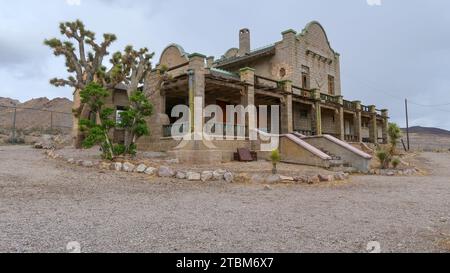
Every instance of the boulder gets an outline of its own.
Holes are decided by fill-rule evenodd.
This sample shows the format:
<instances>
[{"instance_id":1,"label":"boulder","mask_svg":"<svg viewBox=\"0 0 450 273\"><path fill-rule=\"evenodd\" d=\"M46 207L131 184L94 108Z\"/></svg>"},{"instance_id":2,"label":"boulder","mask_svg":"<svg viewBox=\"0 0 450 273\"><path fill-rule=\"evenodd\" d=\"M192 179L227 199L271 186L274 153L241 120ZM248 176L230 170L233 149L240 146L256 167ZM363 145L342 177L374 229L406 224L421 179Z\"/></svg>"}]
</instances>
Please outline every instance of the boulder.
<instances>
[{"instance_id":1,"label":"boulder","mask_svg":"<svg viewBox=\"0 0 450 273\"><path fill-rule=\"evenodd\" d=\"M283 176L281 175L280 177L281 181L287 183L291 183L295 181L293 177L287 176Z\"/></svg>"},{"instance_id":2,"label":"boulder","mask_svg":"<svg viewBox=\"0 0 450 273\"><path fill-rule=\"evenodd\" d=\"M265 181L269 184L273 184L280 183L282 180L280 175L271 175L267 177Z\"/></svg>"},{"instance_id":3,"label":"boulder","mask_svg":"<svg viewBox=\"0 0 450 273\"><path fill-rule=\"evenodd\" d=\"M212 180L214 176L212 171L205 171L203 172L202 172L201 176L201 180L204 182L210 181Z\"/></svg>"},{"instance_id":4,"label":"boulder","mask_svg":"<svg viewBox=\"0 0 450 273\"><path fill-rule=\"evenodd\" d=\"M308 177L307 182L307 183L311 185L314 184L319 183L320 181L319 177L316 175L314 176L312 176Z\"/></svg>"},{"instance_id":5,"label":"boulder","mask_svg":"<svg viewBox=\"0 0 450 273\"><path fill-rule=\"evenodd\" d=\"M110 169L116 171L121 171L122 169L122 163L118 162L114 162L116 163L112 163L110 166Z\"/></svg>"},{"instance_id":6,"label":"boulder","mask_svg":"<svg viewBox=\"0 0 450 273\"><path fill-rule=\"evenodd\" d=\"M106 170L110 169L110 164L105 162L101 162L99 165L99 168L102 170Z\"/></svg>"},{"instance_id":7,"label":"boulder","mask_svg":"<svg viewBox=\"0 0 450 273\"><path fill-rule=\"evenodd\" d=\"M298 176L293 178L294 180L294 182L299 183L307 183L308 181L308 177L306 176Z\"/></svg>"},{"instance_id":8,"label":"boulder","mask_svg":"<svg viewBox=\"0 0 450 273\"><path fill-rule=\"evenodd\" d=\"M264 190L268 191L272 190L272 189L269 185L265 185L264 188Z\"/></svg>"},{"instance_id":9,"label":"boulder","mask_svg":"<svg viewBox=\"0 0 450 273\"><path fill-rule=\"evenodd\" d=\"M176 176L177 179L183 180L187 178L187 174L185 172L181 171L177 171Z\"/></svg>"},{"instance_id":10,"label":"boulder","mask_svg":"<svg viewBox=\"0 0 450 273\"><path fill-rule=\"evenodd\" d=\"M224 170L219 169L219 170L214 171L213 174L214 180L223 180L224 178L224 174L227 172Z\"/></svg>"},{"instance_id":11,"label":"boulder","mask_svg":"<svg viewBox=\"0 0 450 273\"><path fill-rule=\"evenodd\" d=\"M258 174L256 174L252 176L251 181L252 183L256 183L260 184L265 183L265 178L262 176Z\"/></svg>"},{"instance_id":12,"label":"boulder","mask_svg":"<svg viewBox=\"0 0 450 273\"><path fill-rule=\"evenodd\" d=\"M251 177L246 173L239 173L241 174L237 174L234 178L234 181L238 183L247 183L251 181Z\"/></svg>"},{"instance_id":13,"label":"boulder","mask_svg":"<svg viewBox=\"0 0 450 273\"><path fill-rule=\"evenodd\" d=\"M122 170L125 172L133 172L135 168L135 165L131 164L133 163L125 162L122 166Z\"/></svg>"},{"instance_id":14,"label":"boulder","mask_svg":"<svg viewBox=\"0 0 450 273\"><path fill-rule=\"evenodd\" d=\"M234 177L233 173L229 172L226 172L224 175L224 180L228 183L233 183L234 181Z\"/></svg>"},{"instance_id":15,"label":"boulder","mask_svg":"<svg viewBox=\"0 0 450 273\"><path fill-rule=\"evenodd\" d=\"M81 164L81 166L88 168L92 168L94 165L95 164L91 161L85 160L87 161L83 161Z\"/></svg>"},{"instance_id":16,"label":"boulder","mask_svg":"<svg viewBox=\"0 0 450 273\"><path fill-rule=\"evenodd\" d=\"M158 176L163 177L174 177L175 175L175 171L169 167L165 166L161 166L158 171Z\"/></svg>"},{"instance_id":17,"label":"boulder","mask_svg":"<svg viewBox=\"0 0 450 273\"><path fill-rule=\"evenodd\" d=\"M334 180L334 176L332 175L319 175L318 177L321 183L322 182L333 182Z\"/></svg>"},{"instance_id":18,"label":"boulder","mask_svg":"<svg viewBox=\"0 0 450 273\"><path fill-rule=\"evenodd\" d=\"M201 179L201 174L196 172L188 172L187 175L187 179L190 181L200 181Z\"/></svg>"},{"instance_id":19,"label":"boulder","mask_svg":"<svg viewBox=\"0 0 450 273\"><path fill-rule=\"evenodd\" d=\"M338 181L341 181L346 179L345 173L341 172L339 173L338 173L334 175L334 179Z\"/></svg>"},{"instance_id":20,"label":"boulder","mask_svg":"<svg viewBox=\"0 0 450 273\"><path fill-rule=\"evenodd\" d=\"M138 165L134 171L138 173L144 173L146 171L147 167L145 164L142 164Z\"/></svg>"},{"instance_id":21,"label":"boulder","mask_svg":"<svg viewBox=\"0 0 450 273\"><path fill-rule=\"evenodd\" d=\"M156 168L152 167L148 167L144 172L145 174L150 175L155 175L155 174L157 170Z\"/></svg>"},{"instance_id":22,"label":"boulder","mask_svg":"<svg viewBox=\"0 0 450 273\"><path fill-rule=\"evenodd\" d=\"M75 162L76 161L72 158L68 158L70 159L67 159L67 162L70 164L74 164Z\"/></svg>"}]
</instances>

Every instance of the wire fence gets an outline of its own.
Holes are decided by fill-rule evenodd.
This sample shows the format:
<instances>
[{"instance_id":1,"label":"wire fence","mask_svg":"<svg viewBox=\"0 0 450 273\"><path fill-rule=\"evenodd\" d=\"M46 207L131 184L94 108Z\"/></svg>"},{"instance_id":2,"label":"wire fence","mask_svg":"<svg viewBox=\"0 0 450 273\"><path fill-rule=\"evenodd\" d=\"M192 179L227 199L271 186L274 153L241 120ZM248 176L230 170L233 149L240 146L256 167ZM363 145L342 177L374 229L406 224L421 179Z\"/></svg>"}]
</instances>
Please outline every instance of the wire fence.
<instances>
[{"instance_id":1,"label":"wire fence","mask_svg":"<svg viewBox=\"0 0 450 273\"><path fill-rule=\"evenodd\" d=\"M54 110L27 108L23 107L5 106L0 105L0 141L13 144L25 143L27 137L38 137L44 134L56 135L57 134L70 134L72 127L72 113Z\"/></svg>"}]
</instances>

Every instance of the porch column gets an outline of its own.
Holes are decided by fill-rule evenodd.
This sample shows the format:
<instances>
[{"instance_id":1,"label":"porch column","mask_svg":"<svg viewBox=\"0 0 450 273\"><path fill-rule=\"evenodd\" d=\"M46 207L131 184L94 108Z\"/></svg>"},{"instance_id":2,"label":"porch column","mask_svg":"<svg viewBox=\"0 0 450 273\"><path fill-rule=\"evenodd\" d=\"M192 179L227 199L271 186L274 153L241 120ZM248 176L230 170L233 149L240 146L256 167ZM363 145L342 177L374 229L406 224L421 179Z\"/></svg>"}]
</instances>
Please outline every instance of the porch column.
<instances>
[{"instance_id":1,"label":"porch column","mask_svg":"<svg viewBox=\"0 0 450 273\"><path fill-rule=\"evenodd\" d=\"M321 109L321 105L320 90L317 89L313 89L312 92L313 94L314 104L312 108L312 123L313 135L322 135L322 128Z\"/></svg>"},{"instance_id":2,"label":"porch column","mask_svg":"<svg viewBox=\"0 0 450 273\"><path fill-rule=\"evenodd\" d=\"M376 106L372 105L370 107L369 105L370 113L370 118L369 131L370 141L375 144L379 143L378 142L378 134L377 121L377 117Z\"/></svg>"},{"instance_id":3,"label":"porch column","mask_svg":"<svg viewBox=\"0 0 450 273\"><path fill-rule=\"evenodd\" d=\"M388 142L388 132L389 122L388 111L387 109L383 109L382 112L383 121L382 134L384 144L387 144Z\"/></svg>"},{"instance_id":4,"label":"porch column","mask_svg":"<svg viewBox=\"0 0 450 273\"><path fill-rule=\"evenodd\" d=\"M357 142L362 142L362 118L361 113L362 109L361 105L361 101L356 101L352 102L354 103L356 111L354 117L354 122L355 134L357 137Z\"/></svg>"},{"instance_id":5,"label":"porch column","mask_svg":"<svg viewBox=\"0 0 450 273\"><path fill-rule=\"evenodd\" d=\"M252 105L256 107L255 102L255 70L246 66L245 68L240 69L240 77L242 82L246 83L241 92L241 102L242 106L247 107L250 105ZM250 138L250 133L257 133L254 131L248 131L248 129L257 129L257 120L256 113L247 117L245 122L247 127L246 129L246 133ZM250 123L252 123L255 128L250 128Z\"/></svg>"},{"instance_id":6,"label":"porch column","mask_svg":"<svg viewBox=\"0 0 450 273\"><path fill-rule=\"evenodd\" d=\"M286 134L293 133L294 130L293 125L293 112L292 91L292 83L290 80L280 82L284 91L288 93L288 94L284 96L284 103L281 104L281 132L282 134Z\"/></svg>"},{"instance_id":7,"label":"porch column","mask_svg":"<svg viewBox=\"0 0 450 273\"><path fill-rule=\"evenodd\" d=\"M344 118L344 113L343 100L343 96L337 96L339 104L337 112L337 119L336 130L337 134L341 140L345 141L345 137Z\"/></svg>"},{"instance_id":8,"label":"porch column","mask_svg":"<svg viewBox=\"0 0 450 273\"><path fill-rule=\"evenodd\" d=\"M189 56L189 72L188 70L189 78L189 105L191 112L191 117L190 119L192 132L202 132L203 130L204 118L198 125L197 123L198 128L196 128L195 119L195 109L198 105L195 105L195 98L201 98L201 107L202 112L205 106L205 62L206 56L198 53L194 53Z\"/></svg>"}]
</instances>

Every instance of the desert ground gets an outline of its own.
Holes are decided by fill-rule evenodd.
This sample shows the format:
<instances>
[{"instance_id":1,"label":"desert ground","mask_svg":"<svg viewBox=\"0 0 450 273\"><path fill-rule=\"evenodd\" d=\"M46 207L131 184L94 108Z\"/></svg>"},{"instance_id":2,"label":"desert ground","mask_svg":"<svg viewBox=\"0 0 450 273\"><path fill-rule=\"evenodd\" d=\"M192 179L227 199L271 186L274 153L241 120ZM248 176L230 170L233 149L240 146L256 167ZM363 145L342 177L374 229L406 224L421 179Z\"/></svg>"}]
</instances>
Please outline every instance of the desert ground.
<instances>
[{"instance_id":1,"label":"desert ground","mask_svg":"<svg viewBox=\"0 0 450 273\"><path fill-rule=\"evenodd\" d=\"M135 174L116 173L82 168L46 158L42 152L25 146L0 146L0 252L67 252L66 247L69 242L75 241L80 243L83 252L312 252L344 252L365 253L369 241L380 242L382 252L450 252L450 153L422 153L415 160L430 172L428 176L406 177L352 176L350 180L342 183L309 185L277 185L268 190L261 184L228 184L224 182L204 183L179 182L175 180L145 177Z\"/></svg>"}]
</instances>

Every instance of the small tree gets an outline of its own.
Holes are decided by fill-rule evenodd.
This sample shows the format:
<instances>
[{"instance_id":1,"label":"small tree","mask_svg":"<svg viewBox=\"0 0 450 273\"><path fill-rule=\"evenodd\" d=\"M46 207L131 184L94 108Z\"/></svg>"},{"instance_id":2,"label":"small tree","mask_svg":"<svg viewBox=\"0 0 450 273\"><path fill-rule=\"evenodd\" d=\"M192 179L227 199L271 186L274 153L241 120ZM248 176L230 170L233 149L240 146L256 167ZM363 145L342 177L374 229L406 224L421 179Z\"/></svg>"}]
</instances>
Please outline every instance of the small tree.
<instances>
[{"instance_id":1,"label":"small tree","mask_svg":"<svg viewBox=\"0 0 450 273\"><path fill-rule=\"evenodd\" d=\"M281 157L280 153L278 149L277 149L273 151L272 152L270 158L272 162L273 166L272 172L273 174L277 174L277 164L281 161Z\"/></svg>"},{"instance_id":2,"label":"small tree","mask_svg":"<svg viewBox=\"0 0 450 273\"><path fill-rule=\"evenodd\" d=\"M386 169L389 168L390 158L389 153L384 150L380 150L378 151L377 151L376 155L380 162L380 164L382 169Z\"/></svg>"},{"instance_id":3,"label":"small tree","mask_svg":"<svg viewBox=\"0 0 450 273\"><path fill-rule=\"evenodd\" d=\"M103 108L105 98L109 97L109 92L100 85L96 83L90 83L80 92L81 102L89 106L91 110L91 115L89 119L81 119L79 123L81 130L87 134L82 143L83 148L91 148L96 145L100 145L103 153L103 158L111 160L115 157L115 148L110 138L110 131L116 126L115 122L112 118L115 110L108 108Z\"/></svg>"},{"instance_id":4,"label":"small tree","mask_svg":"<svg viewBox=\"0 0 450 273\"><path fill-rule=\"evenodd\" d=\"M398 125L394 123L390 123L388 128L389 142L391 146L390 149L390 153L392 157L396 152L396 148L400 139L402 136L402 132Z\"/></svg>"},{"instance_id":5,"label":"small tree","mask_svg":"<svg viewBox=\"0 0 450 273\"><path fill-rule=\"evenodd\" d=\"M136 142L140 137L149 135L150 133L149 129L147 125L146 118L152 115L153 111L153 107L142 91L136 91L132 93L129 99L130 101L131 107L125 111L121 113L121 121L118 125L126 131L125 145L125 149L124 153L127 154L135 155L136 151Z\"/></svg>"}]
</instances>

